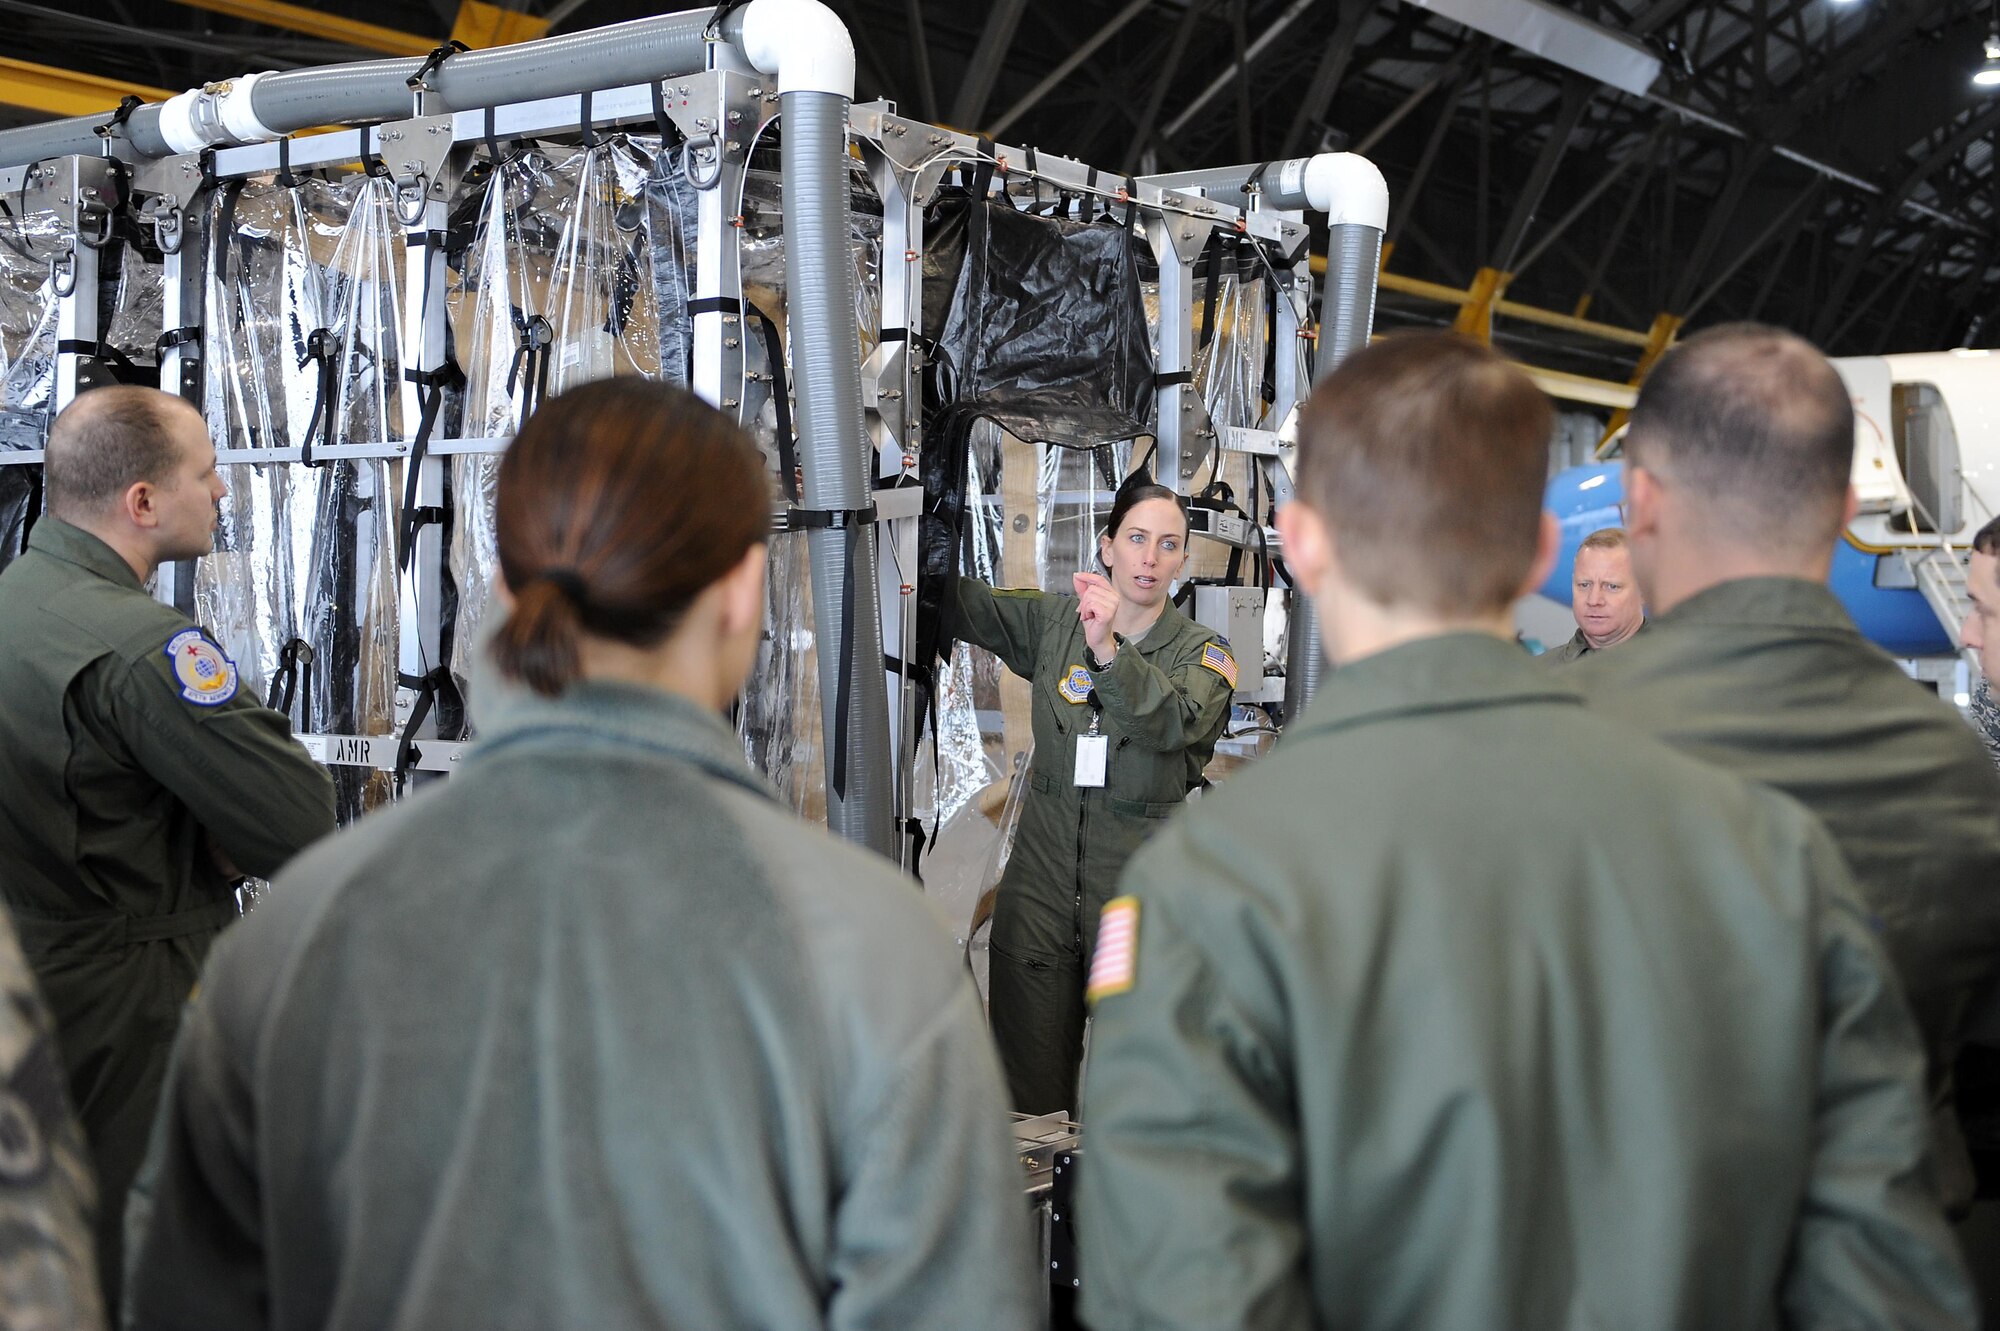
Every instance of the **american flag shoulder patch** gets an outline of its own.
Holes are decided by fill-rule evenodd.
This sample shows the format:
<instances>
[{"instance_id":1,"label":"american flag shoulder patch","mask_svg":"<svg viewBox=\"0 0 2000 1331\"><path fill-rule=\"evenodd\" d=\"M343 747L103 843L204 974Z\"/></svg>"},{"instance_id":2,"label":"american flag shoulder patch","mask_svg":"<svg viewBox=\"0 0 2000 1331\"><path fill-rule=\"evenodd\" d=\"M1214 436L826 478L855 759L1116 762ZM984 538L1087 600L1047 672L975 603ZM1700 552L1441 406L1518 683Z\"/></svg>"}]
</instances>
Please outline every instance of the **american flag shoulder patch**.
<instances>
[{"instance_id":1,"label":"american flag shoulder patch","mask_svg":"<svg viewBox=\"0 0 2000 1331\"><path fill-rule=\"evenodd\" d=\"M1210 642L1203 645L1200 664L1214 671L1225 679L1232 689L1236 688L1238 677L1238 665L1230 652L1226 647L1214 642Z\"/></svg>"},{"instance_id":2,"label":"american flag shoulder patch","mask_svg":"<svg viewBox=\"0 0 2000 1331\"><path fill-rule=\"evenodd\" d=\"M1136 955L1140 910L1140 899L1129 895L1116 898L1106 904L1102 913L1086 994L1087 1002L1093 1005L1106 997L1131 990L1136 982Z\"/></svg>"}]
</instances>

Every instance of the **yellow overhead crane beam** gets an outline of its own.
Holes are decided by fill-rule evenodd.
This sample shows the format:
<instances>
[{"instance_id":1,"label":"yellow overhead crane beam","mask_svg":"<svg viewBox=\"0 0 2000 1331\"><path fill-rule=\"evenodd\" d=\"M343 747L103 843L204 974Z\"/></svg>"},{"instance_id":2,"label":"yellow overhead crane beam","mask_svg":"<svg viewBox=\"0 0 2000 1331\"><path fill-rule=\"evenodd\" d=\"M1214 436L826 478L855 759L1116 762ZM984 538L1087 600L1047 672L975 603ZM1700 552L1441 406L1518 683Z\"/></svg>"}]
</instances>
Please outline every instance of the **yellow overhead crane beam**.
<instances>
[{"instance_id":1,"label":"yellow overhead crane beam","mask_svg":"<svg viewBox=\"0 0 2000 1331\"><path fill-rule=\"evenodd\" d=\"M331 13L277 0L176 0L177 3L245 21L296 32L354 47L398 56L425 56L440 44L440 40L347 18Z\"/></svg>"},{"instance_id":2,"label":"yellow overhead crane beam","mask_svg":"<svg viewBox=\"0 0 2000 1331\"><path fill-rule=\"evenodd\" d=\"M300 33L354 47L399 56L425 56L441 44L441 39L375 25L280 0L175 0L181 4L249 22ZM463 0L451 36L476 49L504 45L541 36L547 30L547 21L478 0Z\"/></svg>"},{"instance_id":3,"label":"yellow overhead crane beam","mask_svg":"<svg viewBox=\"0 0 2000 1331\"><path fill-rule=\"evenodd\" d=\"M1660 315L1649 330L1635 330L1503 299L1511 275L1492 269L1481 269L1470 288L1459 288L1383 271L1378 274L1379 288L1459 308L1454 330L1490 341L1492 318L1497 315L1638 348L1642 356L1628 384L1527 365L1520 366L1551 397L1615 409L1614 429L1636 400L1637 386L1677 334L1681 320L1669 314ZM1325 256L1314 254L1310 260L1312 273L1323 276L1326 268ZM1382 260L1386 266L1390 250L1385 246Z\"/></svg>"},{"instance_id":4,"label":"yellow overhead crane beam","mask_svg":"<svg viewBox=\"0 0 2000 1331\"><path fill-rule=\"evenodd\" d=\"M128 94L146 101L161 101L176 94L172 91L6 58L0 58L0 103L60 118L110 112Z\"/></svg>"}]
</instances>

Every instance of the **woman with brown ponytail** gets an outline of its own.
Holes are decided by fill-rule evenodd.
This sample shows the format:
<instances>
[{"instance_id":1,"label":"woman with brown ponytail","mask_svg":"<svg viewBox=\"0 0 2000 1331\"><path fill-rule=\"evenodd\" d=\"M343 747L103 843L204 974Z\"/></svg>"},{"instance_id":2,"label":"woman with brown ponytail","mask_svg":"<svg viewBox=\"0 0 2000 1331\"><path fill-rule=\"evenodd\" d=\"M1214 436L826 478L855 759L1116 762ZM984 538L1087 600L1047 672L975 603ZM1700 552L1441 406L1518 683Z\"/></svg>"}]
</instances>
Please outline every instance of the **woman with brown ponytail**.
<instances>
[{"instance_id":1,"label":"woman with brown ponytail","mask_svg":"<svg viewBox=\"0 0 2000 1331\"><path fill-rule=\"evenodd\" d=\"M768 796L719 714L742 686L759 644L770 497L758 449L731 421L682 391L632 378L585 385L548 403L525 424L498 473L500 570L514 606L491 648L497 670L521 686L452 778L304 855L215 951L185 1020L154 1146L151 1221L132 1261L131 1306L147 1328L822 1327L1025 1328L1036 1324L1036 1282L996 1062L954 949L921 900L888 866L800 822Z\"/></svg>"}]
</instances>

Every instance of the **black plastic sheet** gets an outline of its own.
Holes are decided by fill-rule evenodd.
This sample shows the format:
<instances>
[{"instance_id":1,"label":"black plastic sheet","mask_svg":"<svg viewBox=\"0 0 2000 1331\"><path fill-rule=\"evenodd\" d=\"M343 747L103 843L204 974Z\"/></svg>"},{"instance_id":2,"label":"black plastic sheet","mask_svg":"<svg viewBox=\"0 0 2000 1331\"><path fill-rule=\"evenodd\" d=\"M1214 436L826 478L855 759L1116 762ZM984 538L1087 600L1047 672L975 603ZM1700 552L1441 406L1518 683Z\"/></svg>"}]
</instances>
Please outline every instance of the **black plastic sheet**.
<instances>
[{"instance_id":1,"label":"black plastic sheet","mask_svg":"<svg viewBox=\"0 0 2000 1331\"><path fill-rule=\"evenodd\" d=\"M1155 368L1140 281L1144 244L1126 225L1034 215L986 198L977 183L971 192L947 191L927 216L923 295L925 328L938 330L929 354L925 439L921 469L926 493L919 552L917 661L930 665L946 649L943 624L962 559L972 425L983 418L1023 440L1107 456L1110 446L1148 434Z\"/></svg>"}]
</instances>

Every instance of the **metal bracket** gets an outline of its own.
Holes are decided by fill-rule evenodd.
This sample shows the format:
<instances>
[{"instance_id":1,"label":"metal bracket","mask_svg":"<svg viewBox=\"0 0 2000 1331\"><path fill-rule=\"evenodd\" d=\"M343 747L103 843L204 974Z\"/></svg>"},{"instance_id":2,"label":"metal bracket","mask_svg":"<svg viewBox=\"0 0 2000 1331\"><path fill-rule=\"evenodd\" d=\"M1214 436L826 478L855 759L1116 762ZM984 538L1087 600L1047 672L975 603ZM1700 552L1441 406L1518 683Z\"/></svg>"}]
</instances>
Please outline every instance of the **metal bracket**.
<instances>
[{"instance_id":1,"label":"metal bracket","mask_svg":"<svg viewBox=\"0 0 2000 1331\"><path fill-rule=\"evenodd\" d=\"M746 165L753 142L776 115L777 107L763 81L734 71L715 70L663 82L663 102L668 115L687 138L688 171L697 188L710 188L725 164ZM710 182L704 186L694 180L696 174Z\"/></svg>"},{"instance_id":2,"label":"metal bracket","mask_svg":"<svg viewBox=\"0 0 2000 1331\"><path fill-rule=\"evenodd\" d=\"M907 403L902 386L906 380L905 365L909 343L901 341L879 343L861 367L861 380L864 408L880 421L880 426L898 448L902 447L906 439Z\"/></svg>"},{"instance_id":3,"label":"metal bracket","mask_svg":"<svg viewBox=\"0 0 2000 1331\"><path fill-rule=\"evenodd\" d=\"M454 147L453 114L447 113L385 123L378 130L378 154L388 167L397 191L397 211L406 228L415 225L421 218L421 209L427 202L447 200L457 174L451 169Z\"/></svg>"}]
</instances>

